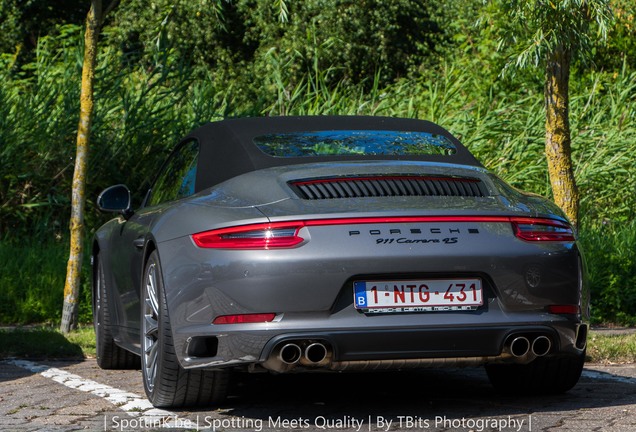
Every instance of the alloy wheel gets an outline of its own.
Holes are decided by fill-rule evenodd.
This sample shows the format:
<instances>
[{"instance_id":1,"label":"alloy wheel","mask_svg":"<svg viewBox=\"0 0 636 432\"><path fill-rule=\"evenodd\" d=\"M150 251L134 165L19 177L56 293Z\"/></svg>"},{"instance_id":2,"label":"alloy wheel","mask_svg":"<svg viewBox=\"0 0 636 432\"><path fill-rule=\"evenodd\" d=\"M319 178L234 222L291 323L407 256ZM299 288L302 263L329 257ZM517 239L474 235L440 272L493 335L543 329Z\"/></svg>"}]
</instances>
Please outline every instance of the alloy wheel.
<instances>
[{"instance_id":1,"label":"alloy wheel","mask_svg":"<svg viewBox=\"0 0 636 432\"><path fill-rule=\"evenodd\" d=\"M158 362L159 314L159 308L157 284L157 268L156 263L150 263L147 269L145 280L145 285L143 306L143 318L142 322L143 340L143 352L142 354L144 373L147 388L152 391L156 378Z\"/></svg>"}]
</instances>

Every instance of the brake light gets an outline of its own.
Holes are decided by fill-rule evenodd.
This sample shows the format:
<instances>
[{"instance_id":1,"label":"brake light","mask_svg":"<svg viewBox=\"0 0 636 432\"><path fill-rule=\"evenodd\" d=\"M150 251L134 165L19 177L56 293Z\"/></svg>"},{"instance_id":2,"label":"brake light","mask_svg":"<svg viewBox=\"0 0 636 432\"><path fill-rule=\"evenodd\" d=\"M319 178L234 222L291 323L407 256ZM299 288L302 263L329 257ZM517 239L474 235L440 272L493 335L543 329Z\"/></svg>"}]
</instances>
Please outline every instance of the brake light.
<instances>
[{"instance_id":1,"label":"brake light","mask_svg":"<svg viewBox=\"0 0 636 432\"><path fill-rule=\"evenodd\" d=\"M253 314L247 314L225 315L216 317L213 321L213 324L237 324L248 323L271 322L275 318L276 314L274 313L257 313Z\"/></svg>"},{"instance_id":2,"label":"brake light","mask_svg":"<svg viewBox=\"0 0 636 432\"><path fill-rule=\"evenodd\" d=\"M192 235L193 240L198 247L205 248L253 249L291 248L305 241L298 233L300 229L305 225L301 220L300 222L271 223L257 224L226 228L203 232Z\"/></svg>"},{"instance_id":3,"label":"brake light","mask_svg":"<svg viewBox=\"0 0 636 432\"><path fill-rule=\"evenodd\" d=\"M574 233L570 225L564 222L551 219L529 218L511 218L511 220L515 234L519 238L526 241L575 241Z\"/></svg>"}]
</instances>

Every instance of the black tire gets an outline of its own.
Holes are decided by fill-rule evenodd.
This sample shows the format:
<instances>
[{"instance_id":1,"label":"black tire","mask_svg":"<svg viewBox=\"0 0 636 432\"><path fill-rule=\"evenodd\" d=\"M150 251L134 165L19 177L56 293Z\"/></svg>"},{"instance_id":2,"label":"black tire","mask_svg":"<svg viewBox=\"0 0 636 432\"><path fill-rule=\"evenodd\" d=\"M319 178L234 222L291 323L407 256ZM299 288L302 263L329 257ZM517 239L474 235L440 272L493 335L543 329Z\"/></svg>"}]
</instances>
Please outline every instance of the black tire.
<instances>
[{"instance_id":1,"label":"black tire","mask_svg":"<svg viewBox=\"0 0 636 432\"><path fill-rule=\"evenodd\" d=\"M494 388L503 393L521 395L554 394L566 392L576 385L581 375L585 360L585 351L582 354L556 357L540 357L528 364L523 365L515 364L504 364L486 365L486 371L490 381Z\"/></svg>"},{"instance_id":2,"label":"black tire","mask_svg":"<svg viewBox=\"0 0 636 432\"><path fill-rule=\"evenodd\" d=\"M96 261L97 274L95 276L95 285L93 293L93 319L96 338L96 354L98 366L103 369L140 369L140 357L116 345L113 336L112 326L105 279L103 265L98 254Z\"/></svg>"},{"instance_id":3,"label":"black tire","mask_svg":"<svg viewBox=\"0 0 636 432\"><path fill-rule=\"evenodd\" d=\"M175 408L189 406L208 406L222 402L227 394L230 375L229 371L185 370L179 364L174 348L168 311L166 306L163 279L158 255L155 250L148 258L144 272L141 301L141 329L142 369L144 388L149 401L156 407L165 408Z\"/></svg>"}]
</instances>

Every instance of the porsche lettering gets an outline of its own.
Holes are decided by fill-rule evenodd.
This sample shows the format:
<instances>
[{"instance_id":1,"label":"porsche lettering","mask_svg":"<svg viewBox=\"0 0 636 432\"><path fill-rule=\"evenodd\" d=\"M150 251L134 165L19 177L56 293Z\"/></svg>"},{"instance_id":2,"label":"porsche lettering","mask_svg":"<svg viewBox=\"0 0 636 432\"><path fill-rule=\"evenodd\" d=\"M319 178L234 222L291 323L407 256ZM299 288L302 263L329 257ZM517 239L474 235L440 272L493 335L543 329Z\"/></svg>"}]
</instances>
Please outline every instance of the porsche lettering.
<instances>
[{"instance_id":1,"label":"porsche lettering","mask_svg":"<svg viewBox=\"0 0 636 432\"><path fill-rule=\"evenodd\" d=\"M348 235L352 237L367 234L371 236L389 235L391 236L396 235L411 234L415 235L422 234L460 234L464 233L473 234L479 234L479 229L475 228L469 228L463 230L459 228L412 228L406 229L392 228L384 230L377 229L365 230L349 230Z\"/></svg>"}]
</instances>

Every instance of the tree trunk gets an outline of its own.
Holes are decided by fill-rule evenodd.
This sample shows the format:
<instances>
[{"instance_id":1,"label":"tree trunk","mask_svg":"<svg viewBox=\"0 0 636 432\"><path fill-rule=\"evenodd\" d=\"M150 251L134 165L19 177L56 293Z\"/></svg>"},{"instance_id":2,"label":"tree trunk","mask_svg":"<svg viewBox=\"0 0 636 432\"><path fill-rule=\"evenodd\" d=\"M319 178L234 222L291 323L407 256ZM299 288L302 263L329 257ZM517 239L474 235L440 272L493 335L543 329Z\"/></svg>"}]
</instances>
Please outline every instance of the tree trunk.
<instances>
[{"instance_id":1,"label":"tree trunk","mask_svg":"<svg viewBox=\"0 0 636 432\"><path fill-rule=\"evenodd\" d=\"M546 71L546 83L544 92L546 111L546 145L545 150L548 164L548 168L554 201L564 212L576 230L578 226L579 194L575 179L571 155L571 139L569 121L569 94L570 52L561 46L557 46L548 56Z\"/></svg>"},{"instance_id":2,"label":"tree trunk","mask_svg":"<svg viewBox=\"0 0 636 432\"><path fill-rule=\"evenodd\" d=\"M78 307L77 301L79 296L81 277L81 269L83 256L85 191L90 131L94 104L93 91L98 39L102 12L102 0L92 0L86 21L84 56L80 100L80 115L77 134L75 166L72 187L72 205L70 225L70 251L64 290L64 301L61 328L62 332L67 333L77 327Z\"/></svg>"}]
</instances>

